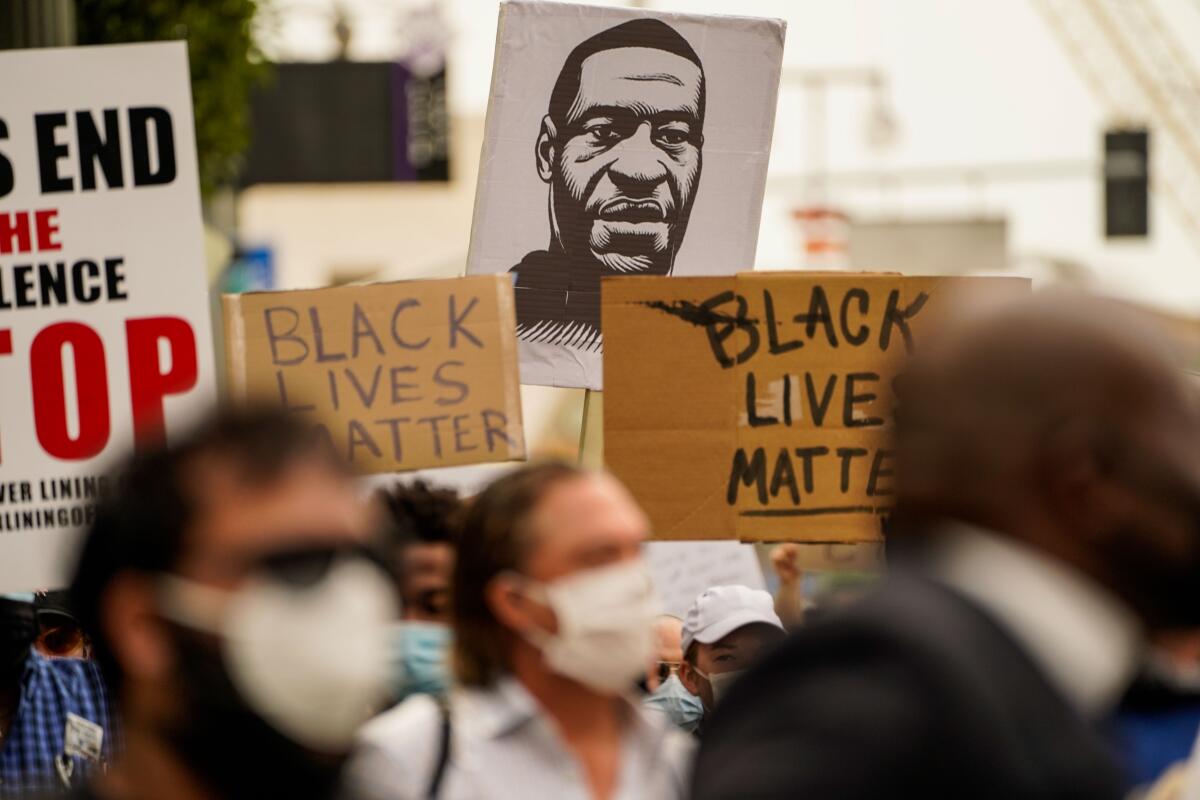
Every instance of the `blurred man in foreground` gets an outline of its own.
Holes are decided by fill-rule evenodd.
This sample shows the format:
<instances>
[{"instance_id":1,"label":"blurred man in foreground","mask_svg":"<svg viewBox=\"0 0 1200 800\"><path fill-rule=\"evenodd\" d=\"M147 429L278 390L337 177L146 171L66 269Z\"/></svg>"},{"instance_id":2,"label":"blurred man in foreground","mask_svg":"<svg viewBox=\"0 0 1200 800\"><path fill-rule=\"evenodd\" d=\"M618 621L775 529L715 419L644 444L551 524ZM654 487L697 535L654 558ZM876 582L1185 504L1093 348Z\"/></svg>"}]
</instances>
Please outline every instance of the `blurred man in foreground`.
<instances>
[{"instance_id":1,"label":"blurred man in foreground","mask_svg":"<svg viewBox=\"0 0 1200 800\"><path fill-rule=\"evenodd\" d=\"M219 418L171 449L135 456L89 533L71 587L72 603L92 638L96 657L110 679L122 716L125 750L106 774L94 782L90 796L109 798L321 798L331 795L354 733L387 693L387 629L397 614L394 580L369 545L378 521L327 453L290 420L267 414Z\"/></svg>"},{"instance_id":2,"label":"blurred man in foreground","mask_svg":"<svg viewBox=\"0 0 1200 800\"><path fill-rule=\"evenodd\" d=\"M442 704L427 696L415 696L368 724L350 776L354 795L391 800L490 798L585 798L668 800L684 796L691 747L686 737L659 715L644 714L628 697L653 654L653 625L659 606L640 552L649 524L626 490L610 477L552 463L526 467L499 479L471 502L462 525L451 607L458 686Z\"/></svg>"},{"instance_id":3,"label":"blurred man in foreground","mask_svg":"<svg viewBox=\"0 0 1200 800\"><path fill-rule=\"evenodd\" d=\"M0 798L57 795L83 784L91 773L98 772L114 753L112 720L108 696L97 665L75 658L50 657L35 646L39 638L38 611L34 596L7 595L0 597Z\"/></svg>"},{"instance_id":4,"label":"blurred man in foreground","mask_svg":"<svg viewBox=\"0 0 1200 800\"><path fill-rule=\"evenodd\" d=\"M791 798L968 797L977 800L1122 797L1123 778L1092 724L1109 712L1137 668L1144 630L1200 623L1200 455L1197 413L1163 343L1130 312L1099 301L1042 296L980 316L958 330L943 330L897 385L897 511L888 544L903 561L874 597L805 629L733 690L712 719L693 786L695 798Z\"/></svg>"},{"instance_id":5,"label":"blurred man in foreground","mask_svg":"<svg viewBox=\"0 0 1200 800\"><path fill-rule=\"evenodd\" d=\"M450 684L449 650L451 641L449 603L455 556L453 527L462 505L456 492L449 489L435 489L419 480L410 485L398 484L379 495L388 511L395 537L392 547L400 580L402 619L394 628L392 637L393 699L398 702L415 693L441 694Z\"/></svg>"}]
</instances>

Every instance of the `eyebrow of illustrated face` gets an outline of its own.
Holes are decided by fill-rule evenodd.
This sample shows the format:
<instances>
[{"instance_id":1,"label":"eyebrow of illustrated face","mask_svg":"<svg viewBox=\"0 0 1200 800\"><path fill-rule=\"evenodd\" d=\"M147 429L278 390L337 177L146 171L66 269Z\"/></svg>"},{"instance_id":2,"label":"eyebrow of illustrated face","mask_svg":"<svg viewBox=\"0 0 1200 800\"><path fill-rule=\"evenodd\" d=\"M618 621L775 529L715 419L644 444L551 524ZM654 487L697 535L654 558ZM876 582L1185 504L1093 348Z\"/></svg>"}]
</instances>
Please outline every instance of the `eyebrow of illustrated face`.
<instances>
[{"instance_id":1,"label":"eyebrow of illustrated face","mask_svg":"<svg viewBox=\"0 0 1200 800\"><path fill-rule=\"evenodd\" d=\"M657 111L651 114L646 114L643 106L639 103L634 103L629 106L605 105L593 105L582 109L577 113L572 113L569 125L578 127L583 121L597 117L607 117L619 120L633 118L652 118L658 120L684 120L698 123L699 118L693 109L685 108L669 109Z\"/></svg>"},{"instance_id":2,"label":"eyebrow of illustrated face","mask_svg":"<svg viewBox=\"0 0 1200 800\"><path fill-rule=\"evenodd\" d=\"M683 81L677 76L667 73L654 73L650 74L630 75L620 77L622 80L652 82L654 81L670 83L679 86L684 86Z\"/></svg>"}]
</instances>

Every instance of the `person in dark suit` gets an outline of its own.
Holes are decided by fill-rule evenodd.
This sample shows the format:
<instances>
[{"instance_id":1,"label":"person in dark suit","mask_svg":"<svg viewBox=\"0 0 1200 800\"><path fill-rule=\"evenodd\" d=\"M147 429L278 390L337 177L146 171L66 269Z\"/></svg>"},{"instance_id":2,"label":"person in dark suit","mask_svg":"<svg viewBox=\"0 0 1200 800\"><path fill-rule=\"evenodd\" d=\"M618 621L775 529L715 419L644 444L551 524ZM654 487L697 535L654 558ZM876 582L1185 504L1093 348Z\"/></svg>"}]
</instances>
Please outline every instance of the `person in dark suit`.
<instances>
[{"instance_id":1,"label":"person in dark suit","mask_svg":"<svg viewBox=\"0 0 1200 800\"><path fill-rule=\"evenodd\" d=\"M893 574L872 597L801 631L732 688L711 717L693 779L695 800L966 798L973 800L1122 798L1123 777L1098 730L1138 668L1144 632L1200 623L1200 454L1196 404L1159 339L1129 312L1098 301L1041 296L989 313L934 338L896 385L897 508L887 538Z\"/></svg>"},{"instance_id":2,"label":"person in dark suit","mask_svg":"<svg viewBox=\"0 0 1200 800\"><path fill-rule=\"evenodd\" d=\"M551 235L548 249L530 252L510 271L515 275L517 331L519 339L597 351L601 345L599 305L601 275L669 275L685 232L701 174L706 81L701 60L688 42L665 22L649 18L632 20L605 30L580 43L570 52L556 80L535 146L537 174L549 187L548 211Z\"/></svg>"}]
</instances>

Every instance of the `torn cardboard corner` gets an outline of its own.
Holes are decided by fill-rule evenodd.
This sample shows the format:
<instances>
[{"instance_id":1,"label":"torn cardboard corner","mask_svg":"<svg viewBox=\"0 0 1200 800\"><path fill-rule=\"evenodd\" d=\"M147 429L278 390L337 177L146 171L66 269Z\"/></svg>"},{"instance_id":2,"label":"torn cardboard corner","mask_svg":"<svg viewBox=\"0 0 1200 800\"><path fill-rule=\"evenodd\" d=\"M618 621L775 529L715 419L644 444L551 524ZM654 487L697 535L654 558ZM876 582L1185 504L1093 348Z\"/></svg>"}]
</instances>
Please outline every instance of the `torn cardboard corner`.
<instances>
[{"instance_id":1,"label":"torn cardboard corner","mask_svg":"<svg viewBox=\"0 0 1200 800\"><path fill-rule=\"evenodd\" d=\"M223 296L228 383L234 404L268 403L309 418L329 439L337 452L360 473L379 473L525 458L525 450L518 379L512 282L503 275L438 280L410 281L299 291L254 293Z\"/></svg>"},{"instance_id":2,"label":"torn cardboard corner","mask_svg":"<svg viewBox=\"0 0 1200 800\"><path fill-rule=\"evenodd\" d=\"M605 462L648 510L658 538L846 542L877 540L891 503L893 467L889 433L893 399L890 385L903 356L916 347L933 319L967 293L1027 292L1030 281L1020 278L932 278L873 273L744 273L731 277L613 278L603 281L602 316L605 332Z\"/></svg>"}]
</instances>

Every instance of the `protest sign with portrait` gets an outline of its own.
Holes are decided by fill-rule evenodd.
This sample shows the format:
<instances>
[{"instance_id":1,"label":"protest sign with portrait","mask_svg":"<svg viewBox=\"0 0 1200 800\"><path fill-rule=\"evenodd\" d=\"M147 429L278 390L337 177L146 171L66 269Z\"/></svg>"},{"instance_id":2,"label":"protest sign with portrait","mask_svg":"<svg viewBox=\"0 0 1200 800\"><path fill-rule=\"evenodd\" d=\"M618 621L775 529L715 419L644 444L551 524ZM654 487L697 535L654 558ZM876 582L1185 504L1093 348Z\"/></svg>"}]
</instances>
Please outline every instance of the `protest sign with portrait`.
<instances>
[{"instance_id":1,"label":"protest sign with portrait","mask_svg":"<svg viewBox=\"0 0 1200 800\"><path fill-rule=\"evenodd\" d=\"M509 273L515 278L517 327L523 383L601 389L600 279L608 275L722 275L753 267L782 59L784 24L781 20L657 13L638 9L604 8L549 2L509 2L501 6L494 71L468 260L468 273Z\"/></svg>"}]
</instances>

